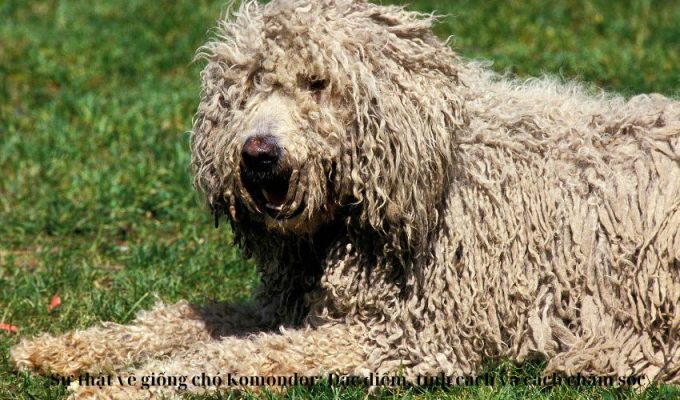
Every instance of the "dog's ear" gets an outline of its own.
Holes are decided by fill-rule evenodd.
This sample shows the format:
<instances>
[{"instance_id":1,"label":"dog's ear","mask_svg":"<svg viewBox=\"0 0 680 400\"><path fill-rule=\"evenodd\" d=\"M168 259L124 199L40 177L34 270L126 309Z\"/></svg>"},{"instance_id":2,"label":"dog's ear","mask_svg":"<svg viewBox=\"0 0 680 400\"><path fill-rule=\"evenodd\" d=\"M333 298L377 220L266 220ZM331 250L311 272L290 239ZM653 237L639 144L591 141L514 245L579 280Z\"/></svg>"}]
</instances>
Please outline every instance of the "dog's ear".
<instances>
[{"instance_id":1,"label":"dog's ear","mask_svg":"<svg viewBox=\"0 0 680 400\"><path fill-rule=\"evenodd\" d=\"M439 220L439 211L443 206L452 176L456 135L468 126L459 82L455 67L460 62L451 49L435 38L429 29L429 21L422 22L418 17L399 8L380 7L381 12L371 14L370 18L380 23L380 29L369 33L364 45L363 59L359 71L355 71L354 100L357 110L354 132L351 177L354 198L360 200L362 222L384 235L392 247L399 251L417 251L427 245L429 234L435 230ZM381 34L386 35L382 40L375 40Z\"/></svg>"},{"instance_id":2,"label":"dog's ear","mask_svg":"<svg viewBox=\"0 0 680 400\"><path fill-rule=\"evenodd\" d=\"M225 135L231 130L224 130L235 113L241 109L249 93L249 73L258 60L252 59L258 44L257 40L250 40L259 36L263 26L261 11L262 5L256 1L243 1L237 11L235 0L229 0L224 14L220 19L213 38L198 49L194 59L208 62L201 73L201 97L197 112L194 118L191 136L193 182L196 189L204 195L208 205L216 219L225 214L234 222L237 216L233 191L233 180L237 173L233 167L234 163L227 162L217 159L237 154L238 143L233 136Z\"/></svg>"},{"instance_id":3,"label":"dog's ear","mask_svg":"<svg viewBox=\"0 0 680 400\"><path fill-rule=\"evenodd\" d=\"M233 153L230 146L234 146L232 138L225 135L224 129L232 115L234 104L241 101L240 96L233 94L242 92L239 85L234 85L234 77L229 76L229 69L225 67L223 61L216 59L210 59L201 74L202 90L198 109L194 117L193 126L191 134L191 164L193 175L193 183L197 190L203 194L210 209L215 216L216 221L224 214L228 214L231 219L235 218L233 204L228 197L230 193L225 193L225 189L231 187L231 182L224 181L233 178L236 172L229 170L231 164L218 161L218 157Z\"/></svg>"},{"instance_id":4,"label":"dog's ear","mask_svg":"<svg viewBox=\"0 0 680 400\"><path fill-rule=\"evenodd\" d=\"M211 117L210 104L204 95L194 120L191 136L191 152L192 158L191 163L193 175L193 182L196 189L204 195L208 206L215 217L216 225L218 224L219 218L226 210L226 204L223 193L223 185L219 174L215 165L215 151L216 141L214 137L217 133L219 121Z\"/></svg>"}]
</instances>

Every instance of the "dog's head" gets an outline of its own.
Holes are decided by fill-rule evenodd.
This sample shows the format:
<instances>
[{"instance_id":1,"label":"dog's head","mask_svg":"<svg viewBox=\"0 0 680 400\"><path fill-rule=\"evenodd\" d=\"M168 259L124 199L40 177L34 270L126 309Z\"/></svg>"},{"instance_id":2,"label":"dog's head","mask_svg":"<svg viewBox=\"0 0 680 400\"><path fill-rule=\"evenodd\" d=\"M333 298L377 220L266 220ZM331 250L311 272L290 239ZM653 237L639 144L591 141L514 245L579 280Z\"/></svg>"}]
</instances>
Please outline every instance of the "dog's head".
<instances>
[{"instance_id":1,"label":"dog's head","mask_svg":"<svg viewBox=\"0 0 680 400\"><path fill-rule=\"evenodd\" d=\"M298 235L313 233L320 225L343 217L403 244L424 239L437 219L437 209L450 172L455 135L466 123L457 87L457 56L431 33L432 17L391 6L380 6L360 1L338 0L275 0L265 6L249 0L221 22L215 39L199 49L199 57L208 61L202 75L203 91L192 134L192 160L196 186L205 193L213 212L227 214L237 227L245 221L275 232Z\"/></svg>"}]
</instances>

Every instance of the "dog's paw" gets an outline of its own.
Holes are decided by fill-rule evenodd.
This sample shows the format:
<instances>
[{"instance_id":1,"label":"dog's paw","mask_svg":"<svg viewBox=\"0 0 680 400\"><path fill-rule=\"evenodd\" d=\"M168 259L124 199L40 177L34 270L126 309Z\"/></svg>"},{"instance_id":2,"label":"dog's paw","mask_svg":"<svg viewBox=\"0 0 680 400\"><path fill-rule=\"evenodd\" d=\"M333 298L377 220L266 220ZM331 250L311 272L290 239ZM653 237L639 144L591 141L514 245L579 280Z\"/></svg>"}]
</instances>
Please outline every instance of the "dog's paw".
<instances>
[{"instance_id":1,"label":"dog's paw","mask_svg":"<svg viewBox=\"0 0 680 400\"><path fill-rule=\"evenodd\" d=\"M10 349L9 354L9 358L12 365L19 370L23 370L44 371L50 369L47 364L51 364L58 359L63 359L62 353L64 349L58 350L56 344L56 339L47 333L31 340L24 339L18 344ZM56 368L53 370L56 372Z\"/></svg>"},{"instance_id":2,"label":"dog's paw","mask_svg":"<svg viewBox=\"0 0 680 400\"><path fill-rule=\"evenodd\" d=\"M18 370L31 370L44 373L50 373L62 375L72 375L81 372L87 372L105 367L104 357L101 344L93 343L83 337L77 332L70 332L58 337L46 334L30 340L25 339L10 350L10 361Z\"/></svg>"}]
</instances>

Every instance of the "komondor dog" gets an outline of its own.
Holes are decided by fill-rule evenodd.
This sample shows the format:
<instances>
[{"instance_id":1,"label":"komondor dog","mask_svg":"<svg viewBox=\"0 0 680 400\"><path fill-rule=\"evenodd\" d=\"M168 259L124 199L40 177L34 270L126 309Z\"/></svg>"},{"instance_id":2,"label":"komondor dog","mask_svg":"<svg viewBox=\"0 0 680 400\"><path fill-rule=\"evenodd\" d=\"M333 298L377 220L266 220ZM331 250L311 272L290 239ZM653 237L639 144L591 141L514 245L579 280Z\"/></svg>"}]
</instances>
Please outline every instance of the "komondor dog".
<instances>
[{"instance_id":1,"label":"komondor dog","mask_svg":"<svg viewBox=\"0 0 680 400\"><path fill-rule=\"evenodd\" d=\"M57 337L46 335L21 343L10 351L15 366L65 376L106 371L124 379L102 387L74 382L76 398L138 398L216 390L216 386L192 378L221 376L221 387L276 385L274 378L291 377L307 383L331 373L378 379L400 377L409 382L442 373L451 378L478 374L483 360L542 358L548 361L545 374L633 376L633 383L680 382L680 102L658 95L640 95L628 100L609 94L590 95L577 84L562 84L547 78L519 82L490 72L483 64L464 60L431 33L432 16L356 0L274 0L265 6L248 0L220 24L216 38L200 49L198 57L208 61L202 75L203 89L191 139L195 185L203 192L216 219L228 220L243 254L254 259L263 281L253 300L245 304L195 306L182 302L140 313L130 326L110 323Z\"/></svg>"}]
</instances>

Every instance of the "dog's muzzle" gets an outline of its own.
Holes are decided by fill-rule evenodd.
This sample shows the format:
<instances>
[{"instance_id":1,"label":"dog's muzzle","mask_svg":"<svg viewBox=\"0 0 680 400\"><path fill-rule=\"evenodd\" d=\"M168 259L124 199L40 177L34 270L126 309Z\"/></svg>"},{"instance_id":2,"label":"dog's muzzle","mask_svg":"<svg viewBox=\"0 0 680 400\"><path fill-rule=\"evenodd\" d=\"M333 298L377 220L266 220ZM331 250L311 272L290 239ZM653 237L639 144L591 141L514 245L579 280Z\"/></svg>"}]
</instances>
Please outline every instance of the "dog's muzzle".
<instances>
[{"instance_id":1,"label":"dog's muzzle","mask_svg":"<svg viewBox=\"0 0 680 400\"><path fill-rule=\"evenodd\" d=\"M274 218L290 218L291 210L287 210L288 194L291 183L292 168L285 159L283 150L275 137L270 135L263 136L251 136L244 143L241 154L241 178L244 186L259 209L267 213Z\"/></svg>"}]
</instances>

